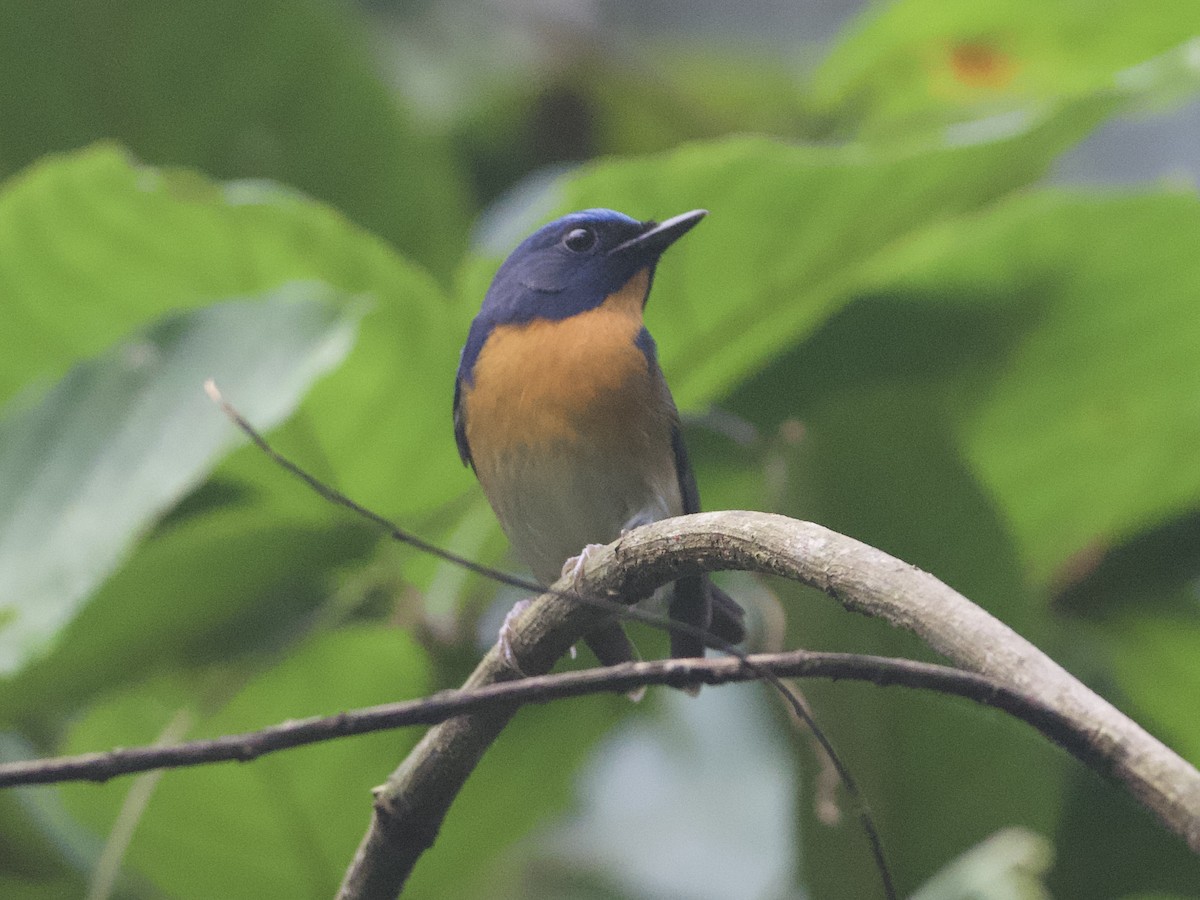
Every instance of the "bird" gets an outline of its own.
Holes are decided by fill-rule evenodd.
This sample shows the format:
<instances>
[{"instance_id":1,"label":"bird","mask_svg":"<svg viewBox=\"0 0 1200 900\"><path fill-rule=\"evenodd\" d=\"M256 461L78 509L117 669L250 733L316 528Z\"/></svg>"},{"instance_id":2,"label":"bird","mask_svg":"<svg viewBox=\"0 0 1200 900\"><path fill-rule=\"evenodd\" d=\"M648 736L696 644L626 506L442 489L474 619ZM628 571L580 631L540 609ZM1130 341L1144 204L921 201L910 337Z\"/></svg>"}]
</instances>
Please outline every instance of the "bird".
<instances>
[{"instance_id":1,"label":"bird","mask_svg":"<svg viewBox=\"0 0 1200 900\"><path fill-rule=\"evenodd\" d=\"M700 208L661 221L641 221L613 210L597 208L570 213L538 229L518 245L499 267L467 334L456 378L453 405L454 432L461 460L472 468L515 553L545 586L574 570L577 578L590 548L609 543L639 525L700 510L699 492L682 437L679 414L658 362L656 344L644 324L643 313L661 255L708 214ZM672 586L667 608L670 618L737 644L745 638L744 610L704 575L680 577ZM637 659L637 652L615 617L593 628L582 638L603 665ZM670 651L673 657L704 656L706 642L700 634L671 630Z\"/></svg>"}]
</instances>

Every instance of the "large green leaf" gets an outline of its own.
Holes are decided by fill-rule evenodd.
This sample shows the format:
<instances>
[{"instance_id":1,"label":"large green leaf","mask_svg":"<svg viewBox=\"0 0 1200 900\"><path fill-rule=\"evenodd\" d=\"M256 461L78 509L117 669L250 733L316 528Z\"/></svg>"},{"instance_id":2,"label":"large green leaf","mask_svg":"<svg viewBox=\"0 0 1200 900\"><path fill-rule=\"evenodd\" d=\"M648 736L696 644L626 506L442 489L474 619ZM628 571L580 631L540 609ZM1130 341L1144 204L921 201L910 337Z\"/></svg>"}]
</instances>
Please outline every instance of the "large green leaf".
<instances>
[{"instance_id":1,"label":"large green leaf","mask_svg":"<svg viewBox=\"0 0 1200 900\"><path fill-rule=\"evenodd\" d=\"M974 213L1039 177L1056 155L1080 137L1101 113L1101 107L1084 102L1052 116L966 141L930 143L919 150L876 152L857 145L838 147L794 146L762 138L744 137L689 145L668 154L592 164L559 183L548 197L511 223L504 235L511 244L535 224L531 216L594 206L609 206L642 218L662 218L697 206L711 210L710 218L665 255L646 314L675 395L682 406L710 402L809 333L845 303L877 259L931 225ZM493 268L481 265L470 270L464 289L479 297Z\"/></svg>"},{"instance_id":2,"label":"large green leaf","mask_svg":"<svg viewBox=\"0 0 1200 900\"><path fill-rule=\"evenodd\" d=\"M761 389L732 398L739 407L771 399L757 414L772 422L804 413L813 401L853 387L894 384L934 401L1009 523L1030 572L1044 582L1082 551L1099 551L1200 505L1200 470L1189 463L1200 434L1194 399L1195 360L1200 357L1200 327L1191 311L1200 270L1193 249L1200 240L1200 203L1191 195L1100 197L1048 191L1019 198L985 215L932 229L882 261L856 301L810 341L769 369ZM869 421L879 409L848 406L848 415Z\"/></svg>"},{"instance_id":3,"label":"large green leaf","mask_svg":"<svg viewBox=\"0 0 1200 900\"><path fill-rule=\"evenodd\" d=\"M1200 615L1193 614L1189 616L1149 616L1121 621L1114 643L1115 676L1118 684L1138 705L1147 726L1158 733L1194 765L1200 766L1200 725L1195 714L1195 698L1200 695ZM1194 604L1196 589L1194 584L1187 591Z\"/></svg>"},{"instance_id":4,"label":"large green leaf","mask_svg":"<svg viewBox=\"0 0 1200 900\"><path fill-rule=\"evenodd\" d=\"M290 413L313 380L340 362L353 344L354 319L330 303L303 298L312 291L291 289L262 302L229 303L166 319L144 334L133 337L99 359L77 365L35 405L13 410L0 425L0 673L9 674L38 654L112 570L150 523L206 475L238 436L226 420L216 414L201 388L206 377L215 377L238 396L245 413L268 427ZM272 342L263 344L261 334L272 334Z\"/></svg>"},{"instance_id":5,"label":"large green leaf","mask_svg":"<svg viewBox=\"0 0 1200 900\"><path fill-rule=\"evenodd\" d=\"M1008 516L1035 577L1047 579L1081 550L1111 545L1200 505L1200 468L1191 463L1200 438L1200 420L1195 411L1196 360L1200 358L1200 322L1194 314L1196 284L1200 282L1200 203L1194 196L1164 194L1107 198L1051 192L1018 199L985 218L930 234L895 260L898 277L880 281L878 289L926 299L939 308L986 306L1008 310L1011 326L1001 351L990 353L970 379L945 387L946 402L959 420L965 451ZM996 332L981 335L982 342L995 342Z\"/></svg>"},{"instance_id":6,"label":"large green leaf","mask_svg":"<svg viewBox=\"0 0 1200 900\"><path fill-rule=\"evenodd\" d=\"M1111 672L1111 690L1120 708L1195 765L1200 765L1200 726L1196 714L1196 699L1200 694L1200 607L1197 603L1198 574L1193 526L1191 547L1174 549L1190 566L1187 575L1178 568L1178 560L1163 560L1155 551L1171 550L1171 531L1165 530L1140 538L1129 547L1140 551L1136 558L1123 552L1114 555L1089 578L1099 590L1122 589L1121 606L1114 611L1115 598L1088 613L1105 618L1100 624L1074 622L1074 626L1096 641ZM1200 858L1131 798L1089 777L1075 777L1058 837L1060 858L1051 887L1061 886L1087 896L1112 895L1153 888L1179 896L1200 896Z\"/></svg>"},{"instance_id":7,"label":"large green leaf","mask_svg":"<svg viewBox=\"0 0 1200 900\"><path fill-rule=\"evenodd\" d=\"M468 481L453 449L448 407L461 331L432 281L397 258L385 245L319 205L264 184L215 185L190 173L138 167L113 148L101 148L45 162L10 183L0 196L0 285L9 326L0 331L0 395L22 394L24 405L35 403L41 386L59 379L76 358L99 353L172 309L199 307L228 295L257 296L297 281L331 284L330 298L357 296L350 309L361 317L354 352L306 400L301 412L273 437L291 453L348 491L386 510L424 513L461 491ZM220 466L215 483L190 500L168 528L128 559L56 650L19 679L6 681L0 702L4 715L41 718L117 681L127 681L166 665L204 661L277 641L305 625L336 584L327 569L363 553L372 538L247 448ZM232 342L271 360L288 354L288 341L264 321ZM196 420L227 435L234 433L215 407L205 402ZM232 381L223 385L229 398L256 419L253 398Z\"/></svg>"},{"instance_id":8,"label":"large green leaf","mask_svg":"<svg viewBox=\"0 0 1200 900\"><path fill-rule=\"evenodd\" d=\"M338 740L269 756L246 765L229 763L164 774L138 823L125 862L169 896L202 898L329 897L334 891L370 816L371 790L415 741L415 731ZM73 731L65 751L79 751L154 741L166 724L182 715L197 723L187 736L204 737L254 729L286 718L335 713L349 708L420 696L429 686L424 654L401 633L391 629L357 628L328 633L310 641L209 715L194 684L154 683L98 706ZM75 785L60 788L64 800L80 821L104 835L111 826L134 780L121 779L103 786Z\"/></svg>"},{"instance_id":9,"label":"large green leaf","mask_svg":"<svg viewBox=\"0 0 1200 900\"><path fill-rule=\"evenodd\" d=\"M803 419L807 433L797 447L784 455L782 511L819 522L887 551L940 577L1044 647L1048 636L1046 617L1025 588L1019 557L999 513L954 444L952 430L921 392L890 386L848 388L791 410ZM1019 823L1045 833L1054 826L1062 756L1024 726L1000 714L947 698L862 685L818 683L804 686L820 725L831 734L875 815L900 888L905 894L958 854L1003 826ZM923 658L932 656L916 639L883 623L848 615L825 597L809 600L809 592L780 587L788 618L786 645ZM808 814L803 831L807 883L815 895L870 896L877 892L877 877L849 809L843 826L832 830ZM759 388L761 399L786 406L789 397L768 377Z\"/></svg>"},{"instance_id":10,"label":"large green leaf","mask_svg":"<svg viewBox=\"0 0 1200 900\"><path fill-rule=\"evenodd\" d=\"M444 143L424 133L380 78L348 6L322 0L258 0L164 5L153 0L130 0L117 9L97 0L70 0L49 5L33 0L4 0L0 5L0 82L7 86L0 96L0 177L52 152L68 151L101 139L119 140L140 157L158 164L195 166L218 178L269 178L287 183L338 207L353 220L392 241L417 260L444 274L458 258L465 240L466 221L463 185Z\"/></svg>"},{"instance_id":11,"label":"large green leaf","mask_svg":"<svg viewBox=\"0 0 1200 900\"><path fill-rule=\"evenodd\" d=\"M813 76L813 101L835 128L857 123L862 133L891 140L902 134L936 131L950 124L986 115L997 115L1095 92L1134 96L1155 85L1166 94L1195 89L1196 72L1188 60L1194 49L1182 45L1200 33L1200 8L1188 0L1068 0L1049 4L1038 0L996 0L986 3L944 3L937 0L900 0L877 4L845 33Z\"/></svg>"},{"instance_id":12,"label":"large green leaf","mask_svg":"<svg viewBox=\"0 0 1200 900\"><path fill-rule=\"evenodd\" d=\"M1091 197L1053 192L1022 197L968 221L933 229L878 264L871 287L813 337L731 398L738 409L765 425L799 417L806 431L784 481L794 493L784 511L809 516L895 553L958 587L1078 672L1093 676L1105 661L1077 623L1057 630L1045 615L1045 587L1096 559L1105 548L1200 508L1200 482L1192 460L1200 435L1194 395L1200 346L1192 286L1200 280L1193 249L1200 240L1200 203L1192 196ZM812 689L819 716L831 725L883 823L906 881L926 875L964 841L1017 820L1049 834L1063 789L1049 751L1020 727L998 724L996 716L842 687ZM1119 638L1121 684L1174 744L1187 753L1194 717L1182 691L1162 691L1161 676L1187 659L1191 632L1180 629L1159 656L1142 653L1148 640ZM793 641L841 648L912 652L910 645L820 605L793 607ZM1117 819L1094 810L1120 808L1125 838L1147 848L1171 842L1147 816L1132 814L1112 786L1089 783L1087 798L1070 801L1062 829ZM1128 558L1124 580L1108 587L1131 593L1127 616L1147 601L1146 586L1160 582L1158 557L1146 547L1140 580ZM822 830L809 830L816 843L814 883L851 865ZM926 736L954 734L955 767L924 743ZM1133 853L1120 870L1124 884L1153 883ZM1087 854L1074 871L1112 859L1112 851ZM988 802L964 805L955 796L978 796L986 784ZM1173 559L1171 572L1184 581L1195 576ZM1072 854L1084 853L1088 841L1072 842ZM898 831L888 823L893 815L906 823Z\"/></svg>"},{"instance_id":13,"label":"large green leaf","mask_svg":"<svg viewBox=\"0 0 1200 900\"><path fill-rule=\"evenodd\" d=\"M336 589L338 568L358 562L377 538L373 530L297 514L295 500L284 491L257 492L250 498L158 527L64 626L49 651L0 684L0 720L43 726L84 706L88 700L162 672L180 669L203 672L209 664L247 658L288 644L317 624Z\"/></svg>"},{"instance_id":14,"label":"large green leaf","mask_svg":"<svg viewBox=\"0 0 1200 900\"><path fill-rule=\"evenodd\" d=\"M392 509L425 510L460 491L466 483L453 450L449 413L455 365L465 326L447 307L435 282L396 256L382 241L359 230L329 209L266 183L217 185L189 172L148 168L132 163L116 148L100 147L71 156L47 159L9 183L0 195L0 296L8 326L0 332L0 400L33 381L45 385L60 377L75 360L94 355L170 310L195 307L228 297L253 295L296 280L319 281L368 300L354 354L305 404L307 427L289 447L309 461L335 460L339 485Z\"/></svg>"}]
</instances>

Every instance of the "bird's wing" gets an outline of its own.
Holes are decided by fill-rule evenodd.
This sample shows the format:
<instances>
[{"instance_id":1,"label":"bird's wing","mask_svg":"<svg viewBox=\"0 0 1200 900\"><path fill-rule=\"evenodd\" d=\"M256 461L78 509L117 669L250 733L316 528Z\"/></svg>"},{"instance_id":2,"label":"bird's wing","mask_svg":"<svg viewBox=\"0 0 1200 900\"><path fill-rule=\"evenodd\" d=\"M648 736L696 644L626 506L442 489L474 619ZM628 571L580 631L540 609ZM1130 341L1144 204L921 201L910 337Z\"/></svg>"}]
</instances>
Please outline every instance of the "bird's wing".
<instances>
[{"instance_id":1,"label":"bird's wing","mask_svg":"<svg viewBox=\"0 0 1200 900\"><path fill-rule=\"evenodd\" d=\"M470 449L466 434L466 417L462 402L462 378L461 372L456 379L453 406L453 415L455 439L460 457L464 465L473 465Z\"/></svg>"},{"instance_id":2,"label":"bird's wing","mask_svg":"<svg viewBox=\"0 0 1200 900\"><path fill-rule=\"evenodd\" d=\"M739 643L745 638L744 609L724 591L706 578L682 578L675 584L675 596L670 610L672 617L709 629L715 635L731 643ZM672 444L684 514L700 512L700 500L696 480L682 437L680 426L677 421L672 428ZM691 636L671 633L672 656L703 656L703 643Z\"/></svg>"},{"instance_id":3,"label":"bird's wing","mask_svg":"<svg viewBox=\"0 0 1200 900\"><path fill-rule=\"evenodd\" d=\"M682 513L687 514L700 512L700 500L697 484L683 440L680 423L677 418L672 425L671 440L682 505Z\"/></svg>"}]
</instances>

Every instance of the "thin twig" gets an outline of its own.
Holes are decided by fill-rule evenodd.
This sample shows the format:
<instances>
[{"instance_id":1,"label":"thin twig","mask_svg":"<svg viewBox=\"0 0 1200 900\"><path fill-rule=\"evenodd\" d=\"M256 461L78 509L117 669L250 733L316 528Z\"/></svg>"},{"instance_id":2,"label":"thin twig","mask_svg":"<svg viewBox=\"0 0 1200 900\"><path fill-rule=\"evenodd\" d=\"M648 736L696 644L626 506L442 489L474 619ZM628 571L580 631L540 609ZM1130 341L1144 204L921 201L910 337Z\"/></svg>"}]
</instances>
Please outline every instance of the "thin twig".
<instances>
[{"instance_id":1,"label":"thin twig","mask_svg":"<svg viewBox=\"0 0 1200 900\"><path fill-rule=\"evenodd\" d=\"M267 754L339 738L404 727L431 725L494 705L542 703L596 693L626 693L638 687L661 685L679 688L756 680L760 676L733 657L642 662L519 679L470 690L444 691L423 699L373 706L328 716L292 720L251 732L170 745L155 745L94 753L0 764L0 787L75 781L103 782L116 777L153 770L186 767L232 761L246 762ZM1050 708L999 685L985 677L944 666L901 659L853 654L794 651L750 656L756 670L770 671L774 676L866 681L882 686L899 685L959 696L1006 711L1026 722L1091 765L1086 737Z\"/></svg>"}]
</instances>

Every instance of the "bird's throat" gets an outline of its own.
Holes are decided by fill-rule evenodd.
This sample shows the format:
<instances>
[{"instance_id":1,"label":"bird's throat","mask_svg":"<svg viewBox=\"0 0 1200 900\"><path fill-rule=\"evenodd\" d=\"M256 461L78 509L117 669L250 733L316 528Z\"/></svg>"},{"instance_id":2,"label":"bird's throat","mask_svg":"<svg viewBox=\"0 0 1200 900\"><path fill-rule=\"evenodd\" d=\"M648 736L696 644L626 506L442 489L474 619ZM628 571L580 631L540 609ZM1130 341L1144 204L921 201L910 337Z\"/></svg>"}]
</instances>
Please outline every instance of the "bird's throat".
<instances>
[{"instance_id":1,"label":"bird's throat","mask_svg":"<svg viewBox=\"0 0 1200 900\"><path fill-rule=\"evenodd\" d=\"M650 274L644 269L597 307L562 320L535 319L526 323L496 326L489 335L474 366L473 381L465 396L467 435L478 468L482 456L512 452L531 446L546 448L582 440L605 440L623 433L641 410L652 405L654 386L647 357L636 342L643 325L642 311Z\"/></svg>"}]
</instances>

